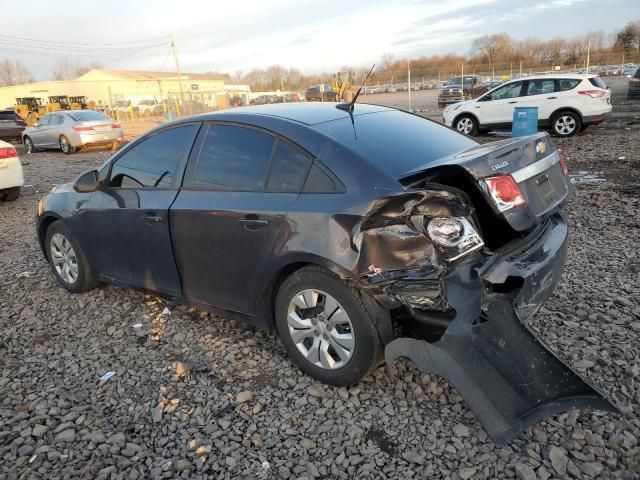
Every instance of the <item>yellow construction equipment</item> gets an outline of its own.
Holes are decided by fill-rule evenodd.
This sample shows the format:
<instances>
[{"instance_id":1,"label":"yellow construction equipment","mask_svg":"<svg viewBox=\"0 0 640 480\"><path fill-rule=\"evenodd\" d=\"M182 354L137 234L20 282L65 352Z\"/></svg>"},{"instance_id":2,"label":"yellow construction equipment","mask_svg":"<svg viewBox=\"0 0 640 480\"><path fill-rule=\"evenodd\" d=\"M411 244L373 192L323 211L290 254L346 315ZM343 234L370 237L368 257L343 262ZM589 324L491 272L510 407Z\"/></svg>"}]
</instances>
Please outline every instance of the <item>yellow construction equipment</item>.
<instances>
[{"instance_id":1,"label":"yellow construction equipment","mask_svg":"<svg viewBox=\"0 0 640 480\"><path fill-rule=\"evenodd\" d=\"M42 99L37 97L21 97L16 99L16 104L13 110L30 126L36 123L47 111L46 107L43 103Z\"/></svg>"},{"instance_id":2,"label":"yellow construction equipment","mask_svg":"<svg viewBox=\"0 0 640 480\"><path fill-rule=\"evenodd\" d=\"M334 75L332 86L333 91L335 92L337 97L336 101L341 102L351 102L354 94L353 89L352 91L354 73L350 71L341 71Z\"/></svg>"},{"instance_id":3,"label":"yellow construction equipment","mask_svg":"<svg viewBox=\"0 0 640 480\"><path fill-rule=\"evenodd\" d=\"M69 104L71 110L78 110L87 109L88 105L85 96L72 96L68 98Z\"/></svg>"},{"instance_id":4,"label":"yellow construction equipment","mask_svg":"<svg viewBox=\"0 0 640 480\"><path fill-rule=\"evenodd\" d=\"M57 96L49 96L49 102L46 106L47 113L53 112L61 110L69 110L70 108L69 100L68 96L64 95Z\"/></svg>"}]
</instances>

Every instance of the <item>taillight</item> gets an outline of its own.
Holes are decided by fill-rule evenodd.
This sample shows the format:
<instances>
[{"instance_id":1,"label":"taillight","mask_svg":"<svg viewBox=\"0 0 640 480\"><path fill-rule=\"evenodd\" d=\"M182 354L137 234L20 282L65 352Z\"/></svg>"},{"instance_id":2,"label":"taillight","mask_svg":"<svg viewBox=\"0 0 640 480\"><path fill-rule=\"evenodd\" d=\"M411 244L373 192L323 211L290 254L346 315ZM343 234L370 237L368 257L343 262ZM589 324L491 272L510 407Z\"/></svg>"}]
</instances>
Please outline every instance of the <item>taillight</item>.
<instances>
[{"instance_id":1,"label":"taillight","mask_svg":"<svg viewBox=\"0 0 640 480\"><path fill-rule=\"evenodd\" d=\"M593 98L600 98L605 96L606 92L602 90L584 90L582 91L578 91L578 94L591 96L589 97Z\"/></svg>"},{"instance_id":2,"label":"taillight","mask_svg":"<svg viewBox=\"0 0 640 480\"><path fill-rule=\"evenodd\" d=\"M568 169L566 156L561 152L563 151L558 150L559 159L559 163L563 173L566 176L568 176Z\"/></svg>"},{"instance_id":3,"label":"taillight","mask_svg":"<svg viewBox=\"0 0 640 480\"><path fill-rule=\"evenodd\" d=\"M491 177L484 180L488 188L490 194L494 200L500 212L526 205L526 200L514 178L510 175L500 175L502 176Z\"/></svg>"},{"instance_id":4,"label":"taillight","mask_svg":"<svg viewBox=\"0 0 640 480\"><path fill-rule=\"evenodd\" d=\"M92 131L94 130L93 127L89 126L74 126L73 129L74 130L77 132L83 132Z\"/></svg>"},{"instance_id":5,"label":"taillight","mask_svg":"<svg viewBox=\"0 0 640 480\"><path fill-rule=\"evenodd\" d=\"M12 158L14 157L18 157L16 149L12 146L8 146L10 147L0 147L0 159Z\"/></svg>"},{"instance_id":6,"label":"taillight","mask_svg":"<svg viewBox=\"0 0 640 480\"><path fill-rule=\"evenodd\" d=\"M121 128L121 125L118 123L114 123L110 125L112 129L117 129Z\"/></svg>"}]
</instances>

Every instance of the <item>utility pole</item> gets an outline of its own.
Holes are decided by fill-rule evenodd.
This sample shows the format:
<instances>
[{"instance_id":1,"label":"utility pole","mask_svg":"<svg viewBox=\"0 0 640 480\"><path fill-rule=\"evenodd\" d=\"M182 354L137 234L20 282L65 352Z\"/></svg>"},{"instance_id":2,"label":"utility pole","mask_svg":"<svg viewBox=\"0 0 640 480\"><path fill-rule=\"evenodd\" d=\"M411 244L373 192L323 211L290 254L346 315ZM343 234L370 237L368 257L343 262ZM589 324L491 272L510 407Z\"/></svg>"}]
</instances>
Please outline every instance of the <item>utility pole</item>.
<instances>
[{"instance_id":1,"label":"utility pole","mask_svg":"<svg viewBox=\"0 0 640 480\"><path fill-rule=\"evenodd\" d=\"M180 97L180 102L183 103L184 101L184 95L182 86L182 82L179 63L175 41L173 34L171 34L171 42L172 50L175 61L179 87ZM176 113L179 114L179 111Z\"/></svg>"},{"instance_id":2,"label":"utility pole","mask_svg":"<svg viewBox=\"0 0 640 480\"><path fill-rule=\"evenodd\" d=\"M589 39L588 46L587 54L586 67L586 74L589 74L590 55L590 48L591 42Z\"/></svg>"},{"instance_id":3,"label":"utility pole","mask_svg":"<svg viewBox=\"0 0 640 480\"><path fill-rule=\"evenodd\" d=\"M408 106L410 112L411 110L411 75L410 64L410 60L407 61L408 75L407 85L408 89Z\"/></svg>"}]
</instances>

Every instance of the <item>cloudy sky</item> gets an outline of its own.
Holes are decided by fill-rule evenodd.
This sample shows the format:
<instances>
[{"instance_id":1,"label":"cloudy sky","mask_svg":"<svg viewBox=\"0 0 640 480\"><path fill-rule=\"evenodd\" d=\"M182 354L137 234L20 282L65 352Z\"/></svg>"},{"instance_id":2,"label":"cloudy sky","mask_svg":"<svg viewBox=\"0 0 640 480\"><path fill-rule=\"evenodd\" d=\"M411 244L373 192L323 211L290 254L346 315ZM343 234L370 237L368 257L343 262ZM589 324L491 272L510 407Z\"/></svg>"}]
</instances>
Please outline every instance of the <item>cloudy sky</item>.
<instances>
[{"instance_id":1,"label":"cloudy sky","mask_svg":"<svg viewBox=\"0 0 640 480\"><path fill-rule=\"evenodd\" d=\"M0 34L0 58L18 58L26 64L38 80L48 79L56 56L67 54L79 61L97 61L109 68L171 71L174 67L168 43L169 34L174 33L183 71L224 71L232 73L275 64L299 68L305 72L334 71L344 65L361 66L373 63L386 53L409 58L448 52L467 53L472 38L485 34L506 32L515 38L573 36L592 30L603 30L608 34L632 19L640 19L640 0L386 0L314 0L246 0L171 1L113 0L106 2L62 0L44 2L28 0L16 1L2 0L3 25Z\"/></svg>"}]
</instances>

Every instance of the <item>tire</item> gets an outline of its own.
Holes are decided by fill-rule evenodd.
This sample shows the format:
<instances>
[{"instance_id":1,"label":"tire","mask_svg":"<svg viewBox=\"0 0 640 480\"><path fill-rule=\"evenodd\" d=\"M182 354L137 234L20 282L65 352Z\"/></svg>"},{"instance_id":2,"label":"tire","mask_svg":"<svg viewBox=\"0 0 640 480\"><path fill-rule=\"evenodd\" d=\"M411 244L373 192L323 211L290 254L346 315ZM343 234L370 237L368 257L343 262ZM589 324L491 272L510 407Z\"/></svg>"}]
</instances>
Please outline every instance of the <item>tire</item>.
<instances>
[{"instance_id":1,"label":"tire","mask_svg":"<svg viewBox=\"0 0 640 480\"><path fill-rule=\"evenodd\" d=\"M295 272L283 282L277 294L275 310L275 324L279 335L287 351L295 363L306 373L321 382L337 386L347 386L358 382L376 367L382 354L382 344L373 318L363 303L360 293L346 284L333 274L319 267L312 266L303 268ZM323 311L328 302L336 307L330 314ZM314 317L305 317L304 314L311 315L309 306L316 309ZM291 335L297 331L297 343ZM309 360L305 355L304 351L313 359ZM290 314L296 315L291 321ZM294 324L302 328L293 328Z\"/></svg>"},{"instance_id":2,"label":"tire","mask_svg":"<svg viewBox=\"0 0 640 480\"><path fill-rule=\"evenodd\" d=\"M17 187L12 189L5 191L3 201L8 202L17 200L20 196L21 192L21 188Z\"/></svg>"},{"instance_id":3,"label":"tire","mask_svg":"<svg viewBox=\"0 0 640 480\"><path fill-rule=\"evenodd\" d=\"M463 114L456 118L452 125L455 130L466 135L473 136L477 136L479 128L477 120L471 115Z\"/></svg>"},{"instance_id":4,"label":"tire","mask_svg":"<svg viewBox=\"0 0 640 480\"><path fill-rule=\"evenodd\" d=\"M45 249L51 269L58 283L68 291L74 293L80 293L93 289L97 283L95 276L85 255L75 240L71 235L65 224L60 221L55 221L48 228L45 234ZM65 273L65 264L67 264L69 269L73 274L73 266L74 262L77 270L75 276L67 277ZM56 262L53 258L62 258L61 264ZM71 250L67 250L66 246L70 246ZM59 257L61 252L64 257Z\"/></svg>"},{"instance_id":5,"label":"tire","mask_svg":"<svg viewBox=\"0 0 640 480\"><path fill-rule=\"evenodd\" d=\"M562 111L554 115L551 125L551 129L554 135L563 138L572 136L579 132L582 126L580 116L573 112L569 111Z\"/></svg>"},{"instance_id":6,"label":"tire","mask_svg":"<svg viewBox=\"0 0 640 480\"><path fill-rule=\"evenodd\" d=\"M35 150L33 142L28 136L25 136L23 140L24 147L27 154L33 154Z\"/></svg>"},{"instance_id":7,"label":"tire","mask_svg":"<svg viewBox=\"0 0 640 480\"><path fill-rule=\"evenodd\" d=\"M70 155L76 152L76 148L70 144L66 136L62 135L59 139L59 145L62 152L67 155Z\"/></svg>"}]
</instances>

